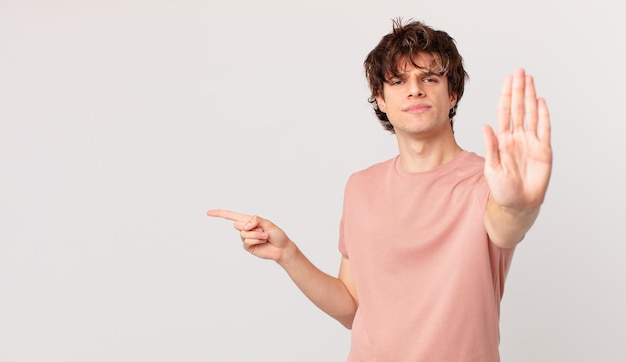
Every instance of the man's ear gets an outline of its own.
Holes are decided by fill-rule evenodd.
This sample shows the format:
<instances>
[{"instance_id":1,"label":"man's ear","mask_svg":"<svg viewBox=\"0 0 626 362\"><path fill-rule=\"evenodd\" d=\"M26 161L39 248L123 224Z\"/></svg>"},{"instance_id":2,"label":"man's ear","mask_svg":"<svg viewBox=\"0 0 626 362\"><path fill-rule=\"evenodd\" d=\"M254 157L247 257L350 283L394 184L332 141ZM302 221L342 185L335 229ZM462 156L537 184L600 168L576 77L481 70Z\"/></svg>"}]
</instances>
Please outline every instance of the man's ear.
<instances>
[{"instance_id":1,"label":"man's ear","mask_svg":"<svg viewBox=\"0 0 626 362\"><path fill-rule=\"evenodd\" d=\"M454 108L456 106L458 98L458 95L456 93L452 93L450 96L451 107L449 108Z\"/></svg>"},{"instance_id":2,"label":"man's ear","mask_svg":"<svg viewBox=\"0 0 626 362\"><path fill-rule=\"evenodd\" d=\"M383 96L380 93L375 97L379 110L385 113L386 113L386 106L385 101Z\"/></svg>"}]
</instances>

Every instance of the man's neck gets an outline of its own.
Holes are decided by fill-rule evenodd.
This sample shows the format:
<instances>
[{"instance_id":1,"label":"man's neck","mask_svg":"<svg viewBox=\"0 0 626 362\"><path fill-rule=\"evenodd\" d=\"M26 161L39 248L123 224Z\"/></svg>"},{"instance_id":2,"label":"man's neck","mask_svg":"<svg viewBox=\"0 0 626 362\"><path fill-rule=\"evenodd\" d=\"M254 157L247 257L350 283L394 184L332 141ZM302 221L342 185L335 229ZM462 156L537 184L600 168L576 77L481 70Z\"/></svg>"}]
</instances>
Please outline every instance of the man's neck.
<instances>
[{"instance_id":1,"label":"man's neck","mask_svg":"<svg viewBox=\"0 0 626 362\"><path fill-rule=\"evenodd\" d=\"M400 157L399 159L400 167L407 172L415 173L416 172L424 172L432 170L452 160L463 151L456 142L453 136L436 139L423 140L419 140L398 136L398 144Z\"/></svg>"}]
</instances>

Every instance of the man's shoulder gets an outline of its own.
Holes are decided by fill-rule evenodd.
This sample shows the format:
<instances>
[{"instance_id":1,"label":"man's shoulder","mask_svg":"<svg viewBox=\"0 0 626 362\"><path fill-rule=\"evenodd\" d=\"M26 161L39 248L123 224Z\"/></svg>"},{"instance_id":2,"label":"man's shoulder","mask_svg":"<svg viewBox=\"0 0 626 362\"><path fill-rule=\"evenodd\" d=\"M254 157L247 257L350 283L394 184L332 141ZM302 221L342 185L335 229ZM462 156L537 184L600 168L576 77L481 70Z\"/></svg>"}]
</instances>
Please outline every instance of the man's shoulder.
<instances>
[{"instance_id":1,"label":"man's shoulder","mask_svg":"<svg viewBox=\"0 0 626 362\"><path fill-rule=\"evenodd\" d=\"M470 152L466 151L465 153L465 157L462 163L468 166L472 166L481 168L484 167L484 163L485 159L481 156L473 152Z\"/></svg>"},{"instance_id":2,"label":"man's shoulder","mask_svg":"<svg viewBox=\"0 0 626 362\"><path fill-rule=\"evenodd\" d=\"M359 177L370 177L380 175L384 173L389 171L390 169L394 167L395 162L398 156L392 158L384 161L378 162L358 171L354 172L351 176L352 178Z\"/></svg>"}]
</instances>

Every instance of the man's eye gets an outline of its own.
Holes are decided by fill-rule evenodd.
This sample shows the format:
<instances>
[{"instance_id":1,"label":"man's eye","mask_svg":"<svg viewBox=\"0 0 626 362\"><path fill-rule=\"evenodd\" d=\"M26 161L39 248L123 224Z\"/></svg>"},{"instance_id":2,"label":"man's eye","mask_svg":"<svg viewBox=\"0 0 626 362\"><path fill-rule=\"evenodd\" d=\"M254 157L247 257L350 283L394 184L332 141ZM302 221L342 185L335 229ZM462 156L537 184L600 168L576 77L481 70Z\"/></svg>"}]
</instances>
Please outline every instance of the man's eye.
<instances>
[{"instance_id":1,"label":"man's eye","mask_svg":"<svg viewBox=\"0 0 626 362\"><path fill-rule=\"evenodd\" d=\"M393 79L388 82L392 85L399 85L403 83L403 81L399 79Z\"/></svg>"},{"instance_id":2,"label":"man's eye","mask_svg":"<svg viewBox=\"0 0 626 362\"><path fill-rule=\"evenodd\" d=\"M439 81L435 78L433 77L429 77L424 79L424 82L429 83L433 83Z\"/></svg>"}]
</instances>

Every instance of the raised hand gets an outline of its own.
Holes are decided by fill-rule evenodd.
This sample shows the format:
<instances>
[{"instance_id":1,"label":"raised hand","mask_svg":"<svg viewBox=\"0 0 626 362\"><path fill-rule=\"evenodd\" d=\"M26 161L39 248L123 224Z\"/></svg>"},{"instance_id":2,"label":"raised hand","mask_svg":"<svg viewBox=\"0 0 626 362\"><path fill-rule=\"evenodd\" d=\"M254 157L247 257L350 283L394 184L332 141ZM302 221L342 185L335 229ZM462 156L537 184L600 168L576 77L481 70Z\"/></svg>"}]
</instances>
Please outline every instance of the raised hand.
<instances>
[{"instance_id":1,"label":"raised hand","mask_svg":"<svg viewBox=\"0 0 626 362\"><path fill-rule=\"evenodd\" d=\"M235 229L239 230L244 249L256 256L260 258L273 260L278 262L283 255L283 251L290 241L284 231L268 220L255 216L242 214L227 210L208 210L207 216L218 217L234 221L234 225Z\"/></svg>"},{"instance_id":2,"label":"raised hand","mask_svg":"<svg viewBox=\"0 0 626 362\"><path fill-rule=\"evenodd\" d=\"M488 183L493 201L501 207L517 212L534 211L543 203L551 174L552 159L550 119L545 99L537 98L533 78L525 73L524 69L518 68L512 76L508 76L503 83L498 108L497 136L490 126L484 126L483 131L485 142L485 176Z\"/></svg>"}]
</instances>

